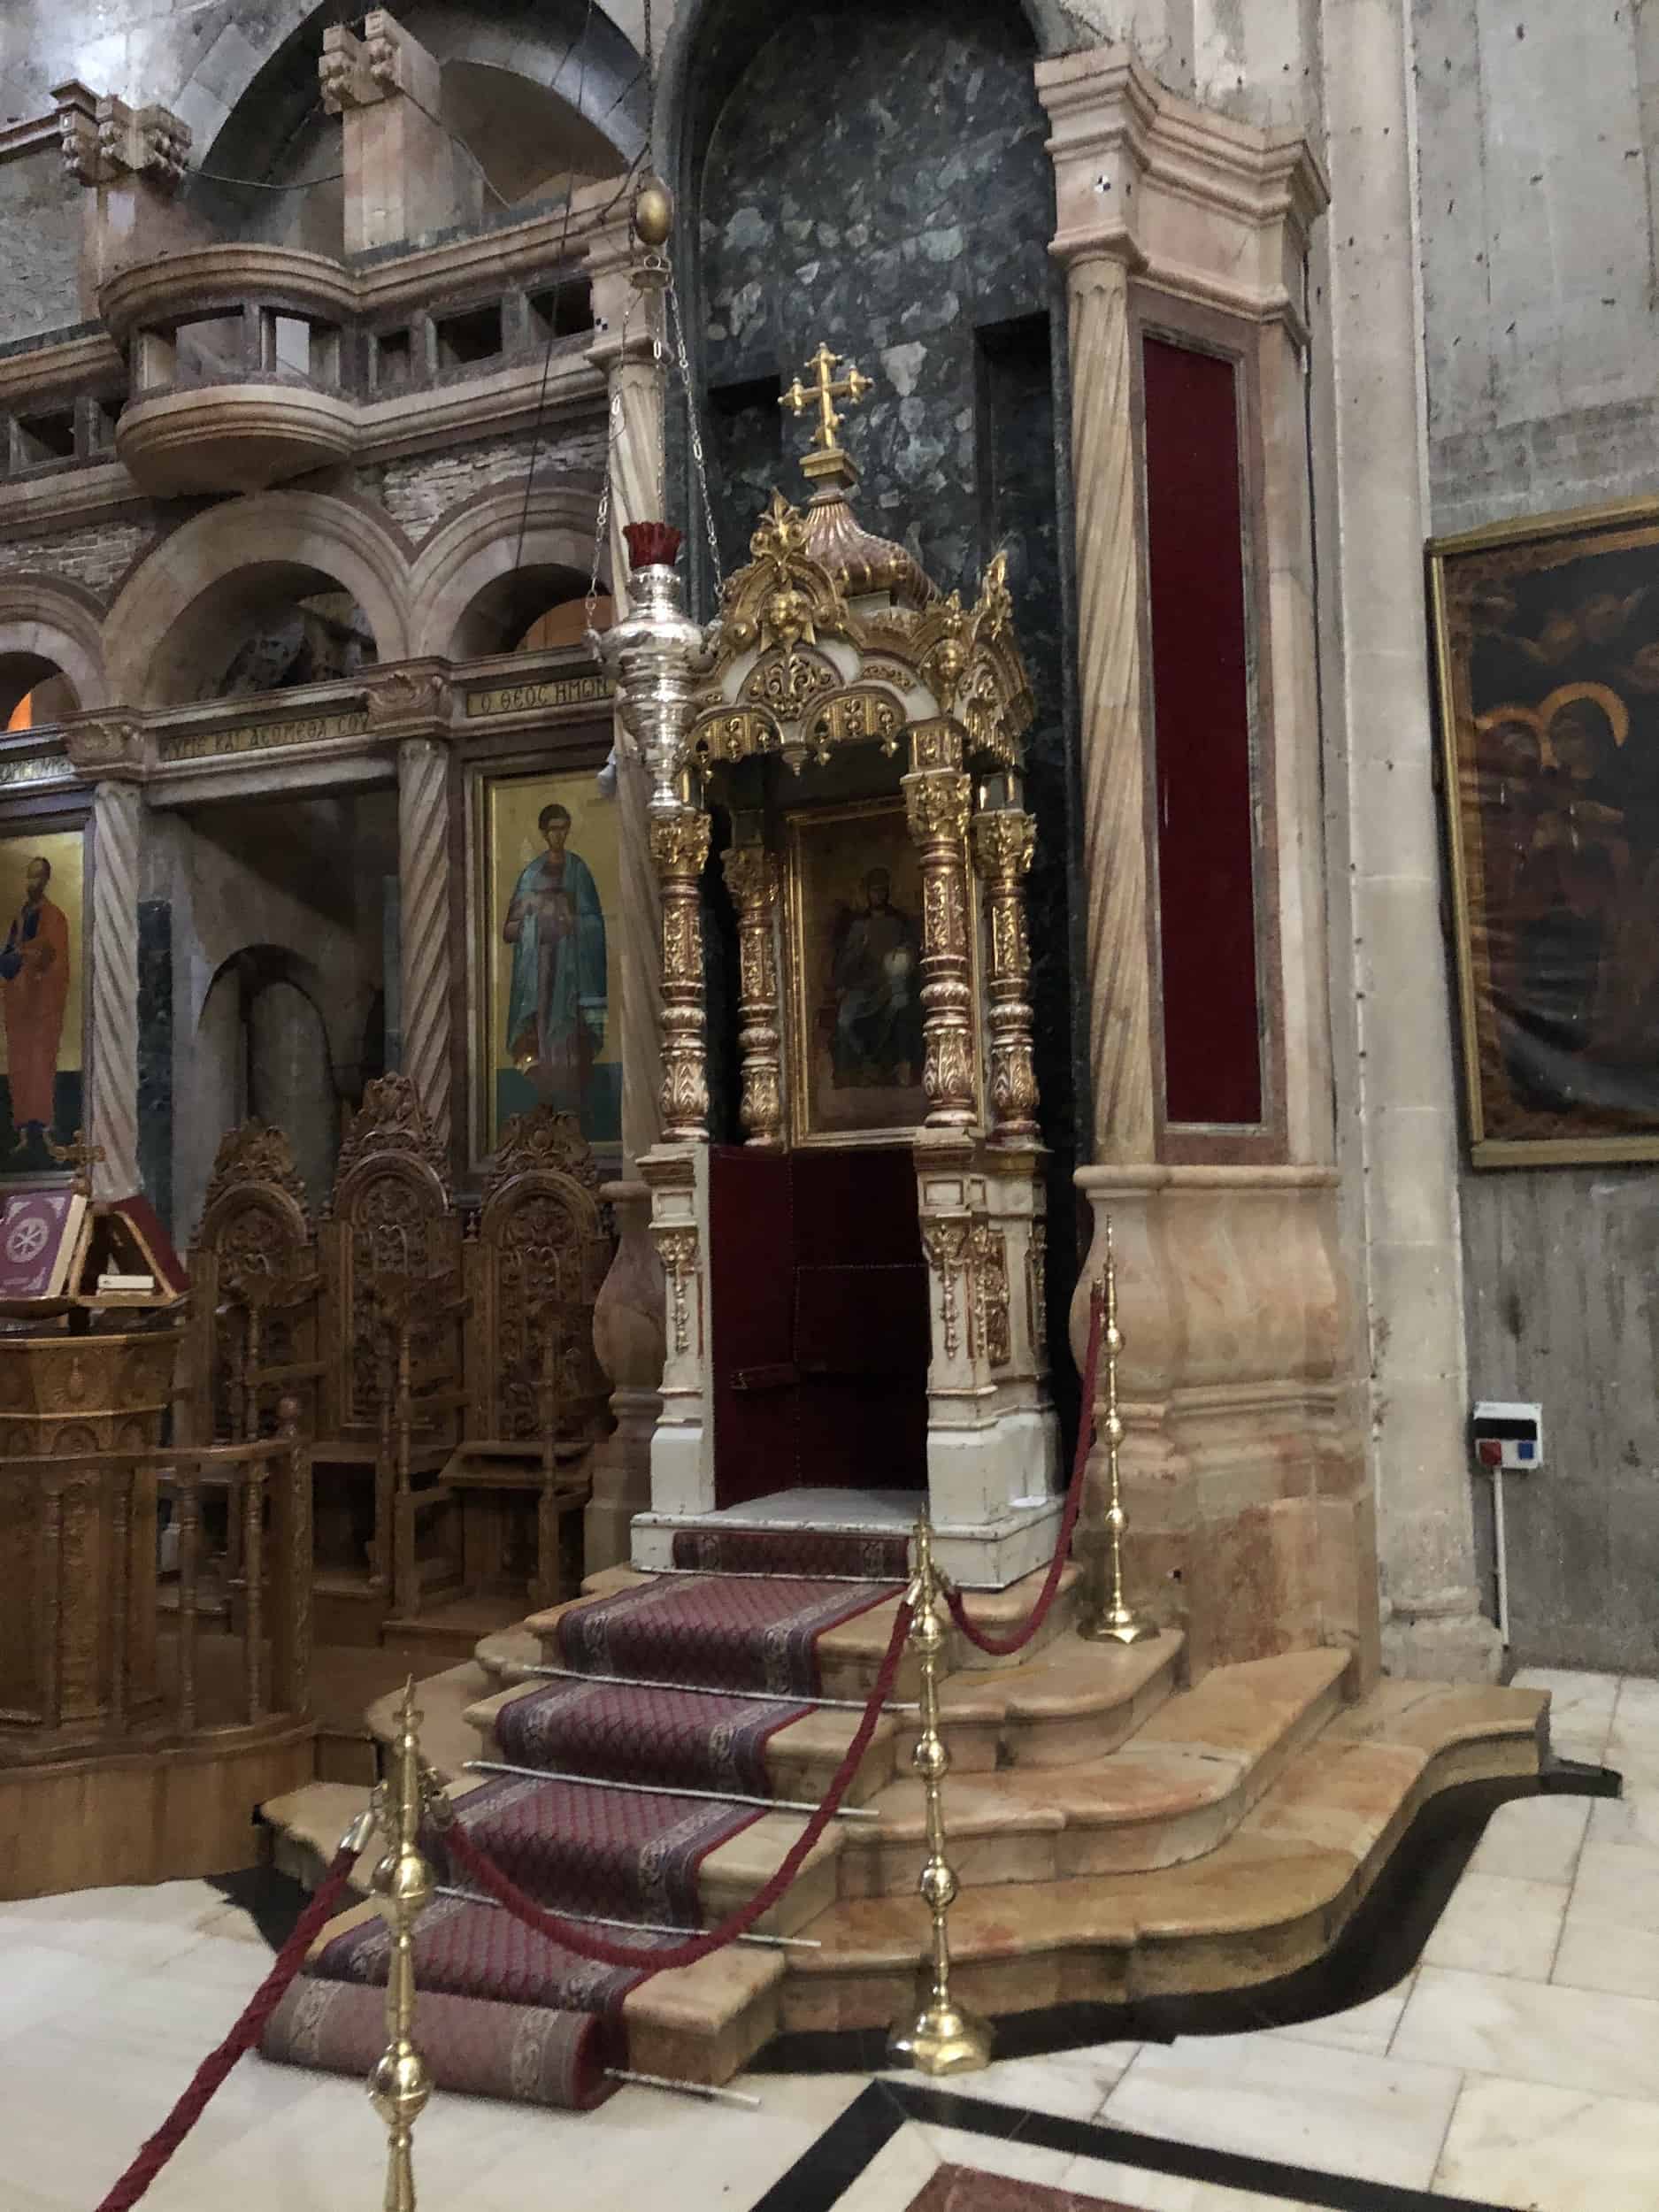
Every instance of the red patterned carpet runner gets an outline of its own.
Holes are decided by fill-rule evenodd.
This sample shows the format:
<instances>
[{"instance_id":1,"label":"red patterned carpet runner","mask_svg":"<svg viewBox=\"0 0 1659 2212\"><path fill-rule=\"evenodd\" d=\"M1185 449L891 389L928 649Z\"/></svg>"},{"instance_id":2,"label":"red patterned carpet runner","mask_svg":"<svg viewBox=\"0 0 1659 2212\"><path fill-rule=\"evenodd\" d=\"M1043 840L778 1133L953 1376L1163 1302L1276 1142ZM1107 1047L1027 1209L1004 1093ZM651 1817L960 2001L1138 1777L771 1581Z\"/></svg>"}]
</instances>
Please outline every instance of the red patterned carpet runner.
<instances>
[{"instance_id":1,"label":"red patterned carpet runner","mask_svg":"<svg viewBox=\"0 0 1659 2212\"><path fill-rule=\"evenodd\" d=\"M566 1612L557 1624L563 1663L586 1673L634 1676L710 1687L752 1689L799 1696L815 1695L820 1688L816 1646L819 1635L891 1597L892 1589L796 1579L662 1578Z\"/></svg>"},{"instance_id":2,"label":"red patterned carpet runner","mask_svg":"<svg viewBox=\"0 0 1659 2212\"><path fill-rule=\"evenodd\" d=\"M611 2016L641 1975L589 1961L522 1927L514 1917L492 1905L445 1897L434 1901L418 1922L415 1946L416 1990ZM323 1980L384 1987L390 1953L389 1929L376 1911L331 1939L312 1961L307 1973ZM673 1939L641 1932L636 1940L641 1953L665 1945ZM615 1929L606 1933L619 1945L636 1939Z\"/></svg>"},{"instance_id":3,"label":"red patterned carpet runner","mask_svg":"<svg viewBox=\"0 0 1659 2212\"><path fill-rule=\"evenodd\" d=\"M892 1586L713 1577L664 1578L567 1611L557 1624L560 1663L584 1674L639 1677L681 1690L569 1679L536 1687L502 1707L495 1725L501 1757L550 1777L494 1777L457 1801L457 1813L472 1838L529 1897L554 1910L690 1930L703 1924L699 1874L707 1855L764 1816L755 1806L584 1786L580 1776L762 1797L770 1795L765 1752L772 1735L803 1715L819 1687L818 1637L895 1595ZM446 1895L422 1914L414 1939L421 2043L442 2084L536 2102L593 2103L600 2069L580 2024L616 2016L643 1972L595 1963L528 1930L497 1907ZM377 1989L387 1978L391 1937L379 1913L361 1907L323 1945L271 2025L265 2055L318 2067L364 2071L385 2044ZM671 1935L605 1929L609 1941L636 1945L642 1957L673 1942ZM443 1880L453 1878L435 1832L426 1843ZM719 1688L772 1693L758 1699L718 1697Z\"/></svg>"},{"instance_id":4,"label":"red patterned carpet runner","mask_svg":"<svg viewBox=\"0 0 1659 2212\"><path fill-rule=\"evenodd\" d=\"M420 2042L438 2087L463 2093L502 2097L562 2108L589 2109L615 2091L603 2070L622 2062L620 2030L587 2013L428 1993L419 2000ZM377 1991L302 1976L292 1985L268 2024L261 2048L265 2058L365 2078L387 2046L383 1999Z\"/></svg>"},{"instance_id":5,"label":"red patterned carpet runner","mask_svg":"<svg viewBox=\"0 0 1659 2212\"><path fill-rule=\"evenodd\" d=\"M739 1701L704 1693L632 1688L596 1683L566 1682L521 1696L502 1709L495 1732L504 1760L544 1769L631 1780L643 1777L670 1786L765 1795L768 1792L764 1747L777 1730L810 1709L796 1701Z\"/></svg>"}]
</instances>

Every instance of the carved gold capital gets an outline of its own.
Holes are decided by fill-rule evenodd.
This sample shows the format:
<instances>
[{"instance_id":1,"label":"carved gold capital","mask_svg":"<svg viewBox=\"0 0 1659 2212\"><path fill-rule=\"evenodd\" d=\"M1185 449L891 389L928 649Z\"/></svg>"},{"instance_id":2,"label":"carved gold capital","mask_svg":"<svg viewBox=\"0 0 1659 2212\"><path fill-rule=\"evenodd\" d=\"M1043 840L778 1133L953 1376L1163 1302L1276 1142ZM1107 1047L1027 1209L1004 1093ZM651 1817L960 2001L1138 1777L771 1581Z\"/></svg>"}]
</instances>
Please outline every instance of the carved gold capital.
<instances>
[{"instance_id":1,"label":"carved gold capital","mask_svg":"<svg viewBox=\"0 0 1659 2212\"><path fill-rule=\"evenodd\" d=\"M966 774L951 771L932 771L906 776L902 780L910 831L918 842L948 839L958 843L966 836L972 789Z\"/></svg>"},{"instance_id":2,"label":"carved gold capital","mask_svg":"<svg viewBox=\"0 0 1659 2212\"><path fill-rule=\"evenodd\" d=\"M695 882L707 863L712 830L708 816L688 807L671 814L654 814L649 824L652 857L666 887L671 879L689 875Z\"/></svg>"},{"instance_id":3,"label":"carved gold capital","mask_svg":"<svg viewBox=\"0 0 1659 2212\"><path fill-rule=\"evenodd\" d=\"M1034 852L1035 826L1031 817L1018 809L998 809L976 815L972 827L975 861L982 875L993 883L1016 879L1028 872Z\"/></svg>"}]
</instances>

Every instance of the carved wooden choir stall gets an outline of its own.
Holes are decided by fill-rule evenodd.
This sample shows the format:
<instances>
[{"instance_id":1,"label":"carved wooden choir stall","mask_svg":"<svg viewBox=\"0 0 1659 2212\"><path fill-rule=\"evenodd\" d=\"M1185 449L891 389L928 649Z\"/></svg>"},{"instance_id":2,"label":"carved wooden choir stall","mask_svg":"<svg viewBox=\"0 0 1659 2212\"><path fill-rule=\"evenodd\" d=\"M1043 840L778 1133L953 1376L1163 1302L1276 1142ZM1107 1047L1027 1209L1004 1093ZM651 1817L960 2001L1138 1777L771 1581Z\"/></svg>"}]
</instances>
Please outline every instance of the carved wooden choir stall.
<instances>
[{"instance_id":1,"label":"carved wooden choir stall","mask_svg":"<svg viewBox=\"0 0 1659 2212\"><path fill-rule=\"evenodd\" d=\"M589 1150L572 1121L541 1107L505 1129L478 1212L465 1234L441 1146L407 1079L392 1074L371 1085L342 1143L327 1211L314 1229L285 1139L256 1122L230 1133L220 1146L192 1260L202 1291L194 1324L190 1418L232 1440L263 1434L281 1392L300 1394L314 1475L318 1636L327 1642L372 1643L387 1635L468 1649L481 1629L575 1588L588 1449L604 1425L604 1391L591 1348L591 1308L610 1257ZM235 1582L235 1534L228 1531L225 1559Z\"/></svg>"}]
</instances>

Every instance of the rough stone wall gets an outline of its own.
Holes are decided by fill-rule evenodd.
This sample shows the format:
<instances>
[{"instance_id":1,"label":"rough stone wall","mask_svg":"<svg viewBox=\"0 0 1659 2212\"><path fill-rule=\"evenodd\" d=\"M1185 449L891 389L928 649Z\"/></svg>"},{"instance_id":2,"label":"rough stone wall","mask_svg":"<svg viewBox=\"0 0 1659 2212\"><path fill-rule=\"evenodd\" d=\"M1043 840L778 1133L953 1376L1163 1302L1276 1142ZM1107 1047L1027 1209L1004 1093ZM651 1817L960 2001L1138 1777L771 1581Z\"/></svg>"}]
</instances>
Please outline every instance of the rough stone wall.
<instances>
[{"instance_id":1,"label":"rough stone wall","mask_svg":"<svg viewBox=\"0 0 1659 2212\"><path fill-rule=\"evenodd\" d=\"M589 429L545 431L538 442L530 432L468 445L457 445L383 465L359 473L359 488L383 504L388 518L418 544L459 506L475 495L523 480L534 450L534 480L538 489L550 489L574 473L595 479L605 459L605 427L602 422Z\"/></svg>"},{"instance_id":2,"label":"rough stone wall","mask_svg":"<svg viewBox=\"0 0 1659 2212\"><path fill-rule=\"evenodd\" d=\"M70 327L82 319L76 278L81 221L77 190L65 177L56 142L0 163L0 238L4 243L7 275L0 289L0 343Z\"/></svg>"},{"instance_id":3,"label":"rough stone wall","mask_svg":"<svg viewBox=\"0 0 1659 2212\"><path fill-rule=\"evenodd\" d=\"M157 535L151 523L113 518L59 534L16 538L0 549L0 569L20 568L81 584L106 603L113 597L115 588Z\"/></svg>"},{"instance_id":4,"label":"rough stone wall","mask_svg":"<svg viewBox=\"0 0 1659 2212\"><path fill-rule=\"evenodd\" d=\"M1414 0L1431 509L1437 534L1655 490L1659 481L1659 327L1655 324L1655 200L1659 189L1659 27L1638 6L1539 6L1527 0ZM1509 1483L1506 1497L1513 1644L1518 1658L1651 1671L1659 1662L1659 1182L1651 1168L1463 1171L1461 1192L1471 1395L1540 1400L1547 1428L1544 1471ZM1484 1483L1477 1490L1491 1561L1489 1502Z\"/></svg>"}]
</instances>

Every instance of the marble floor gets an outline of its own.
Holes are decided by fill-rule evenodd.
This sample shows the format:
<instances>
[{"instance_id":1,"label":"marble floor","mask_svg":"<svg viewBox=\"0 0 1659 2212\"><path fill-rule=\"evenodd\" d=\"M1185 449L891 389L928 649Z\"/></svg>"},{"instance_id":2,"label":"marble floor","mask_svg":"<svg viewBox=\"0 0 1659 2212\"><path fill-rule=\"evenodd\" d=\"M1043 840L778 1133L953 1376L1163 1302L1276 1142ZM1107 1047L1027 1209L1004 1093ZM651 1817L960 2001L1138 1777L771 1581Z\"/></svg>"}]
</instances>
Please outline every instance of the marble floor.
<instances>
[{"instance_id":1,"label":"marble floor","mask_svg":"<svg viewBox=\"0 0 1659 2212\"><path fill-rule=\"evenodd\" d=\"M973 2107L850 2075L746 2077L755 2111L630 2088L582 2118L457 2098L435 2098L416 2133L420 2203L426 2212L585 2212L638 2200L641 2179L671 2180L678 2212L902 2212L940 2162L972 2166L1161 2212L1398 2212L1436 2203L1531 2212L1659 2212L1659 1681L1529 1671L1517 1679L1555 1691L1555 1740L1564 1755L1622 1770L1622 1801L1560 1796L1513 1802L1496 1813L1415 1970L1399 1986L1349 2014L1290 2028L1158 2045L1112 2045L1002 2063L958 2085ZM268 1958L250 1917L204 1883L183 1882L0 1905L0 2212L89 2212L256 1986ZM145 2203L155 2212L341 2212L380 2201L382 2134L359 2086L244 2060Z\"/></svg>"}]
</instances>

